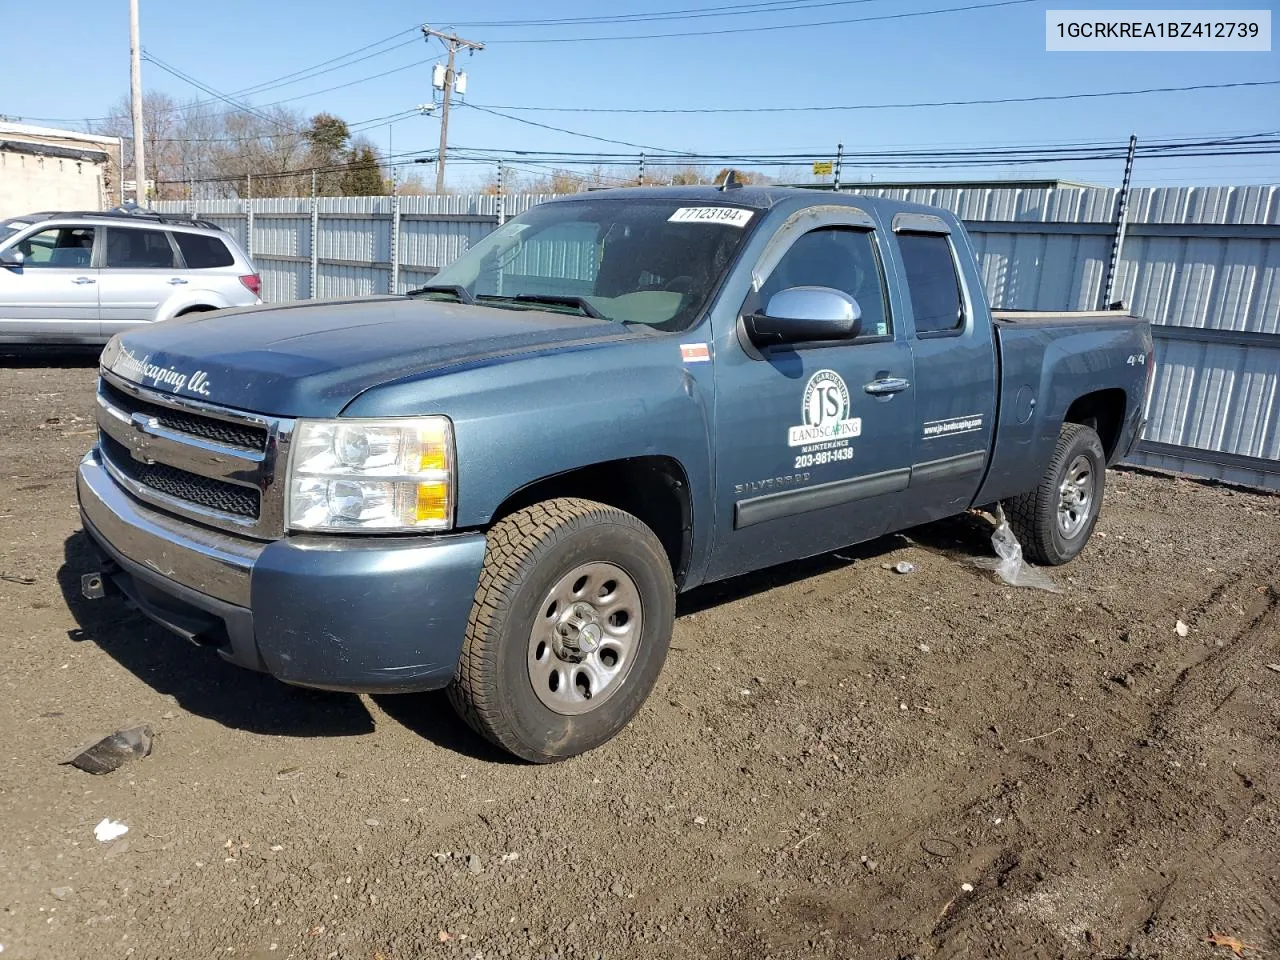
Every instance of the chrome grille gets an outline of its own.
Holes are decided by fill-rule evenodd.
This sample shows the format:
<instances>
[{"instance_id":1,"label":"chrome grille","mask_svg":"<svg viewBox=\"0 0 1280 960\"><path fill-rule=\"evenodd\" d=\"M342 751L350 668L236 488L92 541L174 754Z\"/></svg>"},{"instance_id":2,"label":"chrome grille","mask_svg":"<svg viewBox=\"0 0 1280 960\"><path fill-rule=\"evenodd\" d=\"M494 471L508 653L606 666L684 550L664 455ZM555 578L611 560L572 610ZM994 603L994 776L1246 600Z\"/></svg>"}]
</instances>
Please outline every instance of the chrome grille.
<instances>
[{"instance_id":1,"label":"chrome grille","mask_svg":"<svg viewBox=\"0 0 1280 960\"><path fill-rule=\"evenodd\" d=\"M102 452L117 470L135 482L173 498L232 515L256 520L260 513L260 494L255 489L205 477L159 463L147 463L134 459L129 450L108 435L103 434L100 439Z\"/></svg>"},{"instance_id":2,"label":"chrome grille","mask_svg":"<svg viewBox=\"0 0 1280 960\"><path fill-rule=\"evenodd\" d=\"M273 539L284 534L284 471L294 421L243 412L143 388L107 372L101 372L97 396L100 451L104 464L118 484L137 498L172 513L209 525L263 539Z\"/></svg>"},{"instance_id":3,"label":"chrome grille","mask_svg":"<svg viewBox=\"0 0 1280 960\"><path fill-rule=\"evenodd\" d=\"M266 428L251 424L239 424L196 415L180 410L151 403L138 397L133 397L103 381L100 385L100 391L113 406L130 413L141 413L154 417L159 424L177 432L247 450L265 451L268 434Z\"/></svg>"}]
</instances>

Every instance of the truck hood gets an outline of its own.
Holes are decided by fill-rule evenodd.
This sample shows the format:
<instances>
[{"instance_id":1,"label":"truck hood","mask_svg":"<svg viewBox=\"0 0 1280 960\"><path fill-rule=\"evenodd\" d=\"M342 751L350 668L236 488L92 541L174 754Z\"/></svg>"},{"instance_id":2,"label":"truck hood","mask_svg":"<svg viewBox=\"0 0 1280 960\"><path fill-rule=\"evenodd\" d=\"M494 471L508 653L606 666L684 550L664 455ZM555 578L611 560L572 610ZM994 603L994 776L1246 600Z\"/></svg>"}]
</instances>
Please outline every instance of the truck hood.
<instances>
[{"instance_id":1,"label":"truck hood","mask_svg":"<svg viewBox=\"0 0 1280 960\"><path fill-rule=\"evenodd\" d=\"M405 377L463 364L491 362L506 356L636 337L622 325L581 316L540 310L518 310L395 297L239 309L191 315L132 330L115 337L103 352L102 366L125 379L186 398L277 416L333 417L364 390Z\"/></svg>"}]
</instances>

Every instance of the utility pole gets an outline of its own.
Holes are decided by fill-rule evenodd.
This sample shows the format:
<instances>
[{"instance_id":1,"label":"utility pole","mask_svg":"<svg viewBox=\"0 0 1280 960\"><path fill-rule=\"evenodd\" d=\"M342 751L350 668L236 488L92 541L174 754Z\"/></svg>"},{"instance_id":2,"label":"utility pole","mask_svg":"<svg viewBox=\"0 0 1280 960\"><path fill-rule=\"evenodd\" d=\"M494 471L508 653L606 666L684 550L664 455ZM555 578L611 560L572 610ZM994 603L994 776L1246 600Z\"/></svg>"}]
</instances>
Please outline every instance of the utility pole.
<instances>
[{"instance_id":1,"label":"utility pole","mask_svg":"<svg viewBox=\"0 0 1280 960\"><path fill-rule=\"evenodd\" d=\"M441 123L437 169L436 194L442 194L444 190L448 127L451 95L454 90L457 79L454 68L456 51L466 48L472 52L485 49L483 44L461 38L456 35L439 31L424 25L421 30L428 41L433 37L440 39L447 49L448 57L443 77Z\"/></svg>"},{"instance_id":2,"label":"utility pole","mask_svg":"<svg viewBox=\"0 0 1280 960\"><path fill-rule=\"evenodd\" d=\"M129 13L130 11L131 106L134 147L135 185L135 201L140 207L147 204L144 147L144 133L140 59L139 19L138 0L130 0Z\"/></svg>"}]
</instances>

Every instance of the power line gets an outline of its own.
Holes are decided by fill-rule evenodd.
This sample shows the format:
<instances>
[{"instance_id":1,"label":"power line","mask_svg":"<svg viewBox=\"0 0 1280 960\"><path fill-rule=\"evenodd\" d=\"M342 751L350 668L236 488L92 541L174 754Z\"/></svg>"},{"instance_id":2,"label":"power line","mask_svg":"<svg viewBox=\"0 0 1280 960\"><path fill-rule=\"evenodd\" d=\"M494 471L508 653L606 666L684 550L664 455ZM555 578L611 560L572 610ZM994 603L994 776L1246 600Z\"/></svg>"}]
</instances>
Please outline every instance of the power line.
<instances>
[{"instance_id":1,"label":"power line","mask_svg":"<svg viewBox=\"0 0 1280 960\"><path fill-rule=\"evenodd\" d=\"M1129 146L1118 142L1111 144L953 150L875 151L846 155L847 164L862 169L974 167L1116 160L1123 157ZM1137 155L1146 159L1264 156L1280 155L1280 131L1226 137L1157 141L1139 145ZM505 157L515 156L528 165L613 165L635 163L635 154L511 150L454 146L455 157L462 162L506 162ZM803 152L761 153L733 152L646 156L646 164L664 166L737 163L746 166L785 166L811 162L829 155L827 150ZM341 171L358 164L358 160L320 166L302 167L273 173L253 174L256 180L269 180L313 173ZM384 165L407 162L406 158L433 159L427 151L418 150L385 156L378 161ZM246 173L159 183L192 183L235 182L245 180Z\"/></svg>"},{"instance_id":2,"label":"power line","mask_svg":"<svg viewBox=\"0 0 1280 960\"><path fill-rule=\"evenodd\" d=\"M157 185L220 183L233 183L245 181L250 175L255 182L297 177L301 175L339 172L363 165L366 161L357 159L335 163L294 168L278 171L261 173L257 171L173 180L156 180ZM378 157L377 162L381 166L407 162L409 158L417 158L428 152L419 150Z\"/></svg>"},{"instance_id":3,"label":"power line","mask_svg":"<svg viewBox=\"0 0 1280 960\"><path fill-rule=\"evenodd\" d=\"M1124 155L1128 144L1117 140L1066 143L977 146L946 149L879 149L863 151L849 156L893 160L909 160L919 158L954 159L1031 156L1068 159L1109 151ZM1139 154L1154 155L1215 146L1225 155L1259 146L1280 145L1280 131L1266 131L1225 137L1208 137L1148 140L1139 147ZM825 149L771 153L753 153L749 151L729 151L718 153L694 153L649 156L648 161L655 164L687 163L690 158L774 163L805 162L827 156L831 150ZM506 150L499 148L458 147L463 150L569 162L634 161L635 154L607 153L599 151Z\"/></svg>"},{"instance_id":4,"label":"power line","mask_svg":"<svg viewBox=\"0 0 1280 960\"><path fill-rule=\"evenodd\" d=\"M767 2L626 14L606 14L590 16L521 20L472 21L455 23L458 27L481 28L524 28L535 27L669 21L743 15L765 15L811 9L869 3L878 0L767 0Z\"/></svg>"},{"instance_id":5,"label":"power line","mask_svg":"<svg viewBox=\"0 0 1280 960\"><path fill-rule=\"evenodd\" d=\"M468 103L466 106L484 113L531 126L573 136L617 145L633 147L637 149L676 154L681 153L667 148L602 137L547 124L503 113L493 108L480 106Z\"/></svg>"},{"instance_id":6,"label":"power line","mask_svg":"<svg viewBox=\"0 0 1280 960\"><path fill-rule=\"evenodd\" d=\"M347 59L355 54L390 41L407 33L416 32L417 26L384 39L357 49L348 53L281 76L234 92L235 96L244 96L262 92L266 90L299 82L385 54L417 42L416 37L355 59ZM339 59L347 62L338 63ZM327 69L317 69L323 67Z\"/></svg>"},{"instance_id":7,"label":"power line","mask_svg":"<svg viewBox=\"0 0 1280 960\"><path fill-rule=\"evenodd\" d=\"M637 40L715 36L797 29L812 27L901 20L950 13L992 9L1037 2L1039 0L994 0L994 2L976 3L959 6L917 11L796 23L727 28L711 30L660 33L654 34L626 34L594 36L538 38L524 38L490 41L497 44L569 43L626 40Z\"/></svg>"},{"instance_id":8,"label":"power line","mask_svg":"<svg viewBox=\"0 0 1280 960\"><path fill-rule=\"evenodd\" d=\"M144 48L142 52L143 58L159 67L171 75L209 94L242 112L247 113L265 122L288 128L294 127L285 121L270 116L194 78L180 70L152 55Z\"/></svg>"},{"instance_id":9,"label":"power line","mask_svg":"<svg viewBox=\"0 0 1280 960\"><path fill-rule=\"evenodd\" d=\"M381 72L361 77L351 81L256 106L252 109L261 110L294 102L314 96L357 85L417 67L431 64L443 59L443 55L418 60ZM80 123L88 124L105 122L114 118L110 116L100 117L70 118L39 117L23 116L23 120L45 123L69 124ZM223 97L214 96L209 99L174 106L174 112L191 108L197 108L210 105ZM154 56L148 54L148 59L156 63ZM222 116L228 113L224 112L211 116ZM192 84L202 89L197 82ZM185 82L192 82L180 77Z\"/></svg>"},{"instance_id":10,"label":"power line","mask_svg":"<svg viewBox=\"0 0 1280 960\"><path fill-rule=\"evenodd\" d=\"M300 135L305 131L301 129L293 129L280 133L268 133L243 136L209 137L147 137L147 142L162 143L242 143L295 134ZM361 132L386 123L393 123L422 113L417 107L393 114L348 122L348 129L350 133Z\"/></svg>"},{"instance_id":11,"label":"power line","mask_svg":"<svg viewBox=\"0 0 1280 960\"><path fill-rule=\"evenodd\" d=\"M538 112L669 115L674 114L712 114L834 112L1008 104L1089 99L1208 90L1273 86L1280 85L1280 79L1257 81L1239 81L1211 84L1201 84L1064 94L1053 94L961 100L902 102L891 102L868 104L769 107L765 106L665 108L562 107L471 104L472 108L524 112Z\"/></svg>"}]
</instances>

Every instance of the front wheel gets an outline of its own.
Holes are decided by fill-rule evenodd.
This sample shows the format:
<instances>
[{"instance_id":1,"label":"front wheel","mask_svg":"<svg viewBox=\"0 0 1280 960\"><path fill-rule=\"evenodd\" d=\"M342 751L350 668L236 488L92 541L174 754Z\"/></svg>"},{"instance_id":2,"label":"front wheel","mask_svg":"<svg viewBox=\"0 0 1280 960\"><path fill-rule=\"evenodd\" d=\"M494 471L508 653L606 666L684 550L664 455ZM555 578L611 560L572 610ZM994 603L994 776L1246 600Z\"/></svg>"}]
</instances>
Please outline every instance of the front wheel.
<instances>
[{"instance_id":1,"label":"front wheel","mask_svg":"<svg viewBox=\"0 0 1280 960\"><path fill-rule=\"evenodd\" d=\"M1012 499L1004 503L1010 525L1021 543L1026 556L1035 562L1051 565L1062 565L1077 556L1091 537L1103 499L1105 482L1105 454L1098 434L1089 426L1064 422L1056 447L1042 480L1035 490Z\"/></svg>"},{"instance_id":2,"label":"front wheel","mask_svg":"<svg viewBox=\"0 0 1280 960\"><path fill-rule=\"evenodd\" d=\"M618 734L648 697L665 660L674 623L675 589L667 555L653 531L631 514L594 501L564 498L539 503L502 519L489 533L485 559L456 676L448 692L456 711L483 737L523 759L540 763L564 759L594 748Z\"/></svg>"}]
</instances>

